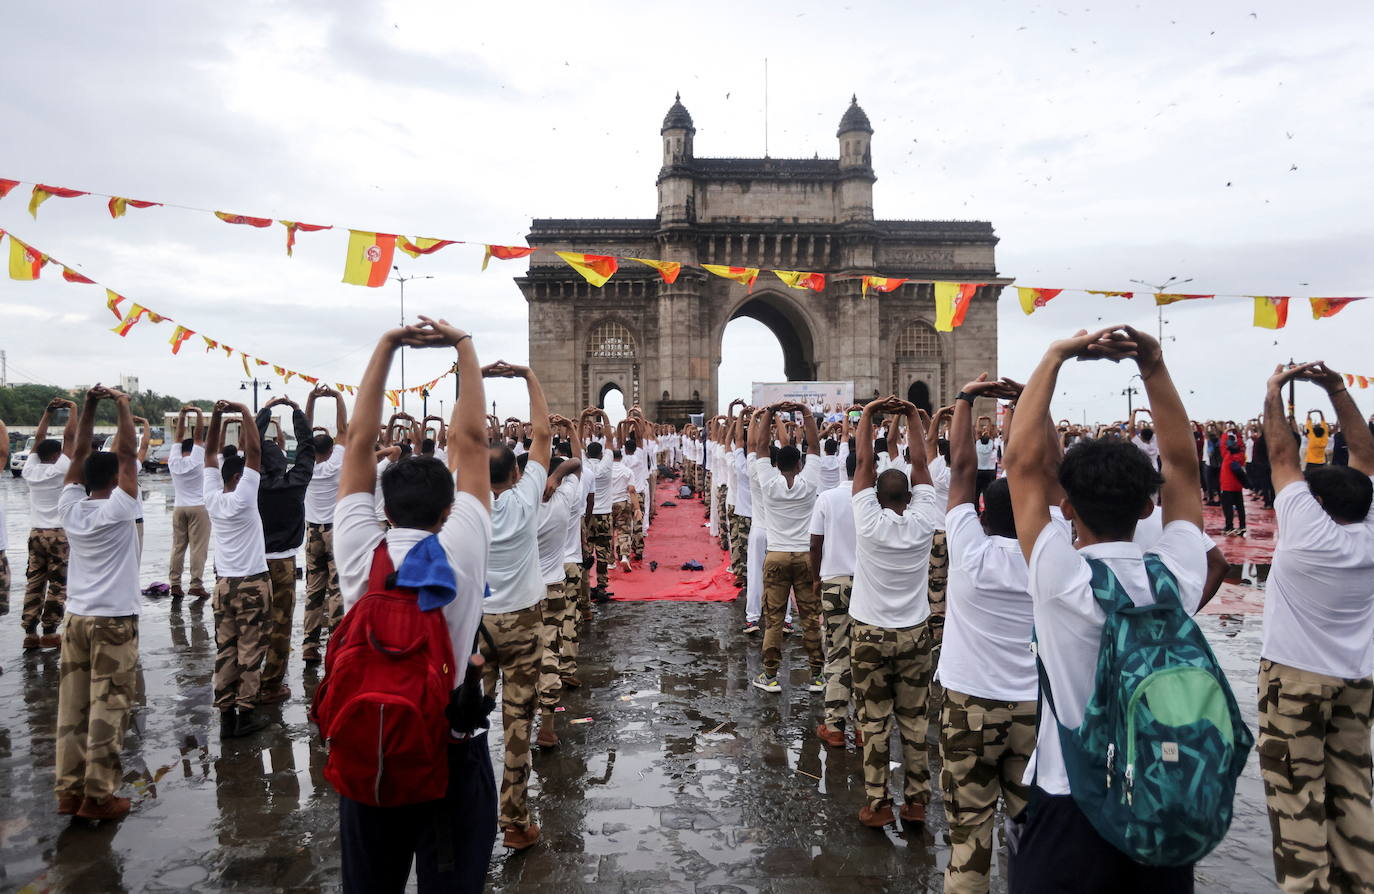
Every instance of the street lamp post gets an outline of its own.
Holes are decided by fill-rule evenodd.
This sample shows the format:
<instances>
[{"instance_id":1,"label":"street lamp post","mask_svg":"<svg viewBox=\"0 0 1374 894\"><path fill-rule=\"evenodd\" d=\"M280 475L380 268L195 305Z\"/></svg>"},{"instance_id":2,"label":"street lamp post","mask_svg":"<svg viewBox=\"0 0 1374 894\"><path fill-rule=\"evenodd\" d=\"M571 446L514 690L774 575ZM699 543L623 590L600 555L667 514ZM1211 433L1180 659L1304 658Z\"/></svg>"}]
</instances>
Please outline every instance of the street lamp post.
<instances>
[{"instance_id":1,"label":"street lamp post","mask_svg":"<svg viewBox=\"0 0 1374 894\"><path fill-rule=\"evenodd\" d=\"M398 266L393 265L393 270L396 274L392 279L400 284L400 325L405 327L406 323L404 304L404 288L407 281L419 279L433 279L433 275L417 276L419 275L405 276L401 274ZM402 344L400 351L400 376L401 380L400 391L401 411L405 412L405 348Z\"/></svg>"},{"instance_id":2,"label":"street lamp post","mask_svg":"<svg viewBox=\"0 0 1374 894\"><path fill-rule=\"evenodd\" d=\"M1139 280L1129 280L1133 283L1146 286L1156 293L1161 293L1170 287L1192 282L1193 278L1180 279L1175 276L1171 276L1164 283L1154 284ZM1157 306L1158 314L1158 336L1162 347L1165 340L1163 333L1164 322L1163 317L1162 305Z\"/></svg>"},{"instance_id":3,"label":"street lamp post","mask_svg":"<svg viewBox=\"0 0 1374 894\"><path fill-rule=\"evenodd\" d=\"M240 390L247 390L251 383L253 394L253 410L255 415L259 412L259 387L265 392L271 392L270 382L260 380L255 377L250 381L241 381L241 386Z\"/></svg>"}]
</instances>

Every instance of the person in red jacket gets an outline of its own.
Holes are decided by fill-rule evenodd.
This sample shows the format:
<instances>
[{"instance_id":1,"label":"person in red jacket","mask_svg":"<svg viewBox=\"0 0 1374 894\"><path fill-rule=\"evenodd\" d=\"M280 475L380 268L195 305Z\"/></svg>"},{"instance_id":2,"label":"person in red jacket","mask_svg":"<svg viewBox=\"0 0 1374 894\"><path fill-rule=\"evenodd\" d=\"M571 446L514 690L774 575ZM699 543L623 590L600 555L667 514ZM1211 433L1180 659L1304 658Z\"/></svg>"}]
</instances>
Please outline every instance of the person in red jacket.
<instances>
[{"instance_id":1,"label":"person in red jacket","mask_svg":"<svg viewBox=\"0 0 1374 894\"><path fill-rule=\"evenodd\" d=\"M1220 445L1220 478L1221 500L1225 524L1225 536L1246 536L1247 528L1243 491L1248 482L1244 480L1245 451L1238 432L1229 429ZM1232 523L1238 520L1238 526ZM1242 473L1237 475L1237 468Z\"/></svg>"}]
</instances>

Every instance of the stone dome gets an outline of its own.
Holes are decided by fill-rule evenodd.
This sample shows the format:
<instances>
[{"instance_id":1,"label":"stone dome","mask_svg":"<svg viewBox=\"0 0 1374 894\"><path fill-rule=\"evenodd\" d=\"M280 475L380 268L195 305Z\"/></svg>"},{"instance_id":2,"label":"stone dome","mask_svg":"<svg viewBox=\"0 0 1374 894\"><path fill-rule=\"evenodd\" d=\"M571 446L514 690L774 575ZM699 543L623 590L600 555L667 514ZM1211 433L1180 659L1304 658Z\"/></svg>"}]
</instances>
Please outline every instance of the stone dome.
<instances>
[{"instance_id":1,"label":"stone dome","mask_svg":"<svg viewBox=\"0 0 1374 894\"><path fill-rule=\"evenodd\" d=\"M662 130L675 129L695 129L691 115L681 102L680 93L675 96L675 102L670 108L663 122Z\"/></svg>"},{"instance_id":2,"label":"stone dome","mask_svg":"<svg viewBox=\"0 0 1374 894\"><path fill-rule=\"evenodd\" d=\"M852 96L850 105L842 117L837 133L837 137L845 133L858 131L872 134L873 130L866 114L862 108L858 105L856 96Z\"/></svg>"}]
</instances>

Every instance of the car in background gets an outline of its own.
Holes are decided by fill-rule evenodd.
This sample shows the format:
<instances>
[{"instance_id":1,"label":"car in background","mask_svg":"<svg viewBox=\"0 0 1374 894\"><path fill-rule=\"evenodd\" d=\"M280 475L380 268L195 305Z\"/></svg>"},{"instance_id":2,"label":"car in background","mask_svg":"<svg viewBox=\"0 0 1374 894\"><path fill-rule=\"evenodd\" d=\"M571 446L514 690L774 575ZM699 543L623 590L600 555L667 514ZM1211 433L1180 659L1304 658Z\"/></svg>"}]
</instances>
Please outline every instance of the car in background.
<instances>
[{"instance_id":1,"label":"car in background","mask_svg":"<svg viewBox=\"0 0 1374 894\"><path fill-rule=\"evenodd\" d=\"M9 468L14 478L21 477L24 465L35 444L35 440L32 436L25 440L21 449L12 444L9 462Z\"/></svg>"},{"instance_id":2,"label":"car in background","mask_svg":"<svg viewBox=\"0 0 1374 894\"><path fill-rule=\"evenodd\" d=\"M175 445L171 443L166 443L152 448L151 447L143 464L144 471L150 473L168 472L168 461L171 451Z\"/></svg>"}]
</instances>

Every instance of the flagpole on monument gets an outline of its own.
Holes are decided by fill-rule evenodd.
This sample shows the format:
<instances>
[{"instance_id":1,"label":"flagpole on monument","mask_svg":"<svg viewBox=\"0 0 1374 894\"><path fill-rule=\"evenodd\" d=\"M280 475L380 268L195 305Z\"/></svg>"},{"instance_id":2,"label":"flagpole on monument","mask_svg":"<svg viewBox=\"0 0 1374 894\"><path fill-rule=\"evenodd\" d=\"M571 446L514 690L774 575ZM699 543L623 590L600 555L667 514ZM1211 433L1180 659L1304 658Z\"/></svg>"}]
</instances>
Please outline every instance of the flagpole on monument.
<instances>
[{"instance_id":1,"label":"flagpole on monument","mask_svg":"<svg viewBox=\"0 0 1374 894\"><path fill-rule=\"evenodd\" d=\"M406 323L404 300L405 282L418 279L434 279L432 275L418 276L420 275L402 276L398 266L393 265L393 270L396 274L392 279L400 284L400 325L404 327ZM400 360L400 410L405 413L405 348L403 344L399 350Z\"/></svg>"}]
</instances>

